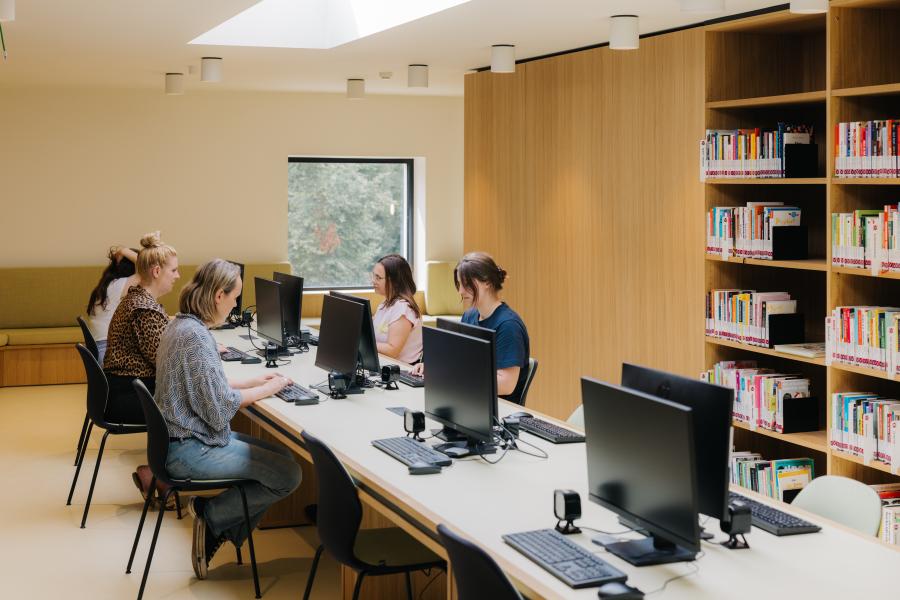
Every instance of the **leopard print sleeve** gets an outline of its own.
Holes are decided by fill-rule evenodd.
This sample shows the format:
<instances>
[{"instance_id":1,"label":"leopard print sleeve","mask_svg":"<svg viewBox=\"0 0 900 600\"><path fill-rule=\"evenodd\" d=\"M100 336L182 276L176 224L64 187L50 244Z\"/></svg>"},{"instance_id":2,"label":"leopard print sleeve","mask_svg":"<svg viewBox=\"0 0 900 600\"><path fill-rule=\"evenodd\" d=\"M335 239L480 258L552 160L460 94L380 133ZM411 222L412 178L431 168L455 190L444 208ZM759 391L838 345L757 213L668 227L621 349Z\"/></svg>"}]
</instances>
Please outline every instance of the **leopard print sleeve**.
<instances>
[{"instance_id":1,"label":"leopard print sleeve","mask_svg":"<svg viewBox=\"0 0 900 600\"><path fill-rule=\"evenodd\" d=\"M157 351L162 334L169 322L165 313L156 310L138 309L133 312L132 328L137 342L138 349L146 362L155 368Z\"/></svg>"}]
</instances>

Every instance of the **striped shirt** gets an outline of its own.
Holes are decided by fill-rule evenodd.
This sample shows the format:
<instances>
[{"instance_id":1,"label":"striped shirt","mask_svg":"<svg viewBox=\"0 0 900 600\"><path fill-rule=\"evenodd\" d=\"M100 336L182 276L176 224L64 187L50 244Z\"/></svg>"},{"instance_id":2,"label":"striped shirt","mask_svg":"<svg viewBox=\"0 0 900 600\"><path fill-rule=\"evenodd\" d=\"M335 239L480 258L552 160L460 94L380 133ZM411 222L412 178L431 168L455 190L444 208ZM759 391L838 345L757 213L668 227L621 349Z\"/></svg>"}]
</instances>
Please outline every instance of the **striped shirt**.
<instances>
[{"instance_id":1,"label":"striped shirt","mask_svg":"<svg viewBox=\"0 0 900 600\"><path fill-rule=\"evenodd\" d=\"M195 315L179 313L166 329L160 340L157 356L156 390L155 399L167 423L170 437L185 439L193 437L210 446L226 446L230 438L230 422L239 409L242 397L239 391L230 387L224 372L214 339L206 326Z\"/></svg>"}]
</instances>

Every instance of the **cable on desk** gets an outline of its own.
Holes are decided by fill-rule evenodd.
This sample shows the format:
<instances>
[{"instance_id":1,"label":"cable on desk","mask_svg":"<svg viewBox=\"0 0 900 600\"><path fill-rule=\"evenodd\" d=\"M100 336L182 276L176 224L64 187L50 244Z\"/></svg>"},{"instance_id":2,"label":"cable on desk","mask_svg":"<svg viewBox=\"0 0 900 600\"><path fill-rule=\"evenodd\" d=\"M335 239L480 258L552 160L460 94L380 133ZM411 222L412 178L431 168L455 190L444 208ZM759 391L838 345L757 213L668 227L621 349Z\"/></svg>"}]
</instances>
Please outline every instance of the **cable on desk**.
<instances>
[{"instance_id":1,"label":"cable on desk","mask_svg":"<svg viewBox=\"0 0 900 600\"><path fill-rule=\"evenodd\" d=\"M509 437L503 441L507 441L506 449L511 448L530 456L542 459L548 459L549 455L546 451L520 438L517 440L515 436L504 425L501 419L495 416L495 420L502 431L506 433L506 436L501 436L502 438ZM518 446L518 441L533 448L541 453L540 455L525 451Z\"/></svg>"},{"instance_id":2,"label":"cable on desk","mask_svg":"<svg viewBox=\"0 0 900 600\"><path fill-rule=\"evenodd\" d=\"M579 524L578 526L579 528L588 530L596 533L613 536L617 536L622 535L636 531L636 529L632 528L628 528L622 531L618 532L610 532L602 530Z\"/></svg>"},{"instance_id":3,"label":"cable on desk","mask_svg":"<svg viewBox=\"0 0 900 600\"><path fill-rule=\"evenodd\" d=\"M694 568L690 572L675 576L668 579L657 589L645 593L645 596L647 596L661 592L666 588L668 584L676 580L697 574L700 568L698 562L706 553L701 551L696 557L694 561L691 565Z\"/></svg>"}]
</instances>

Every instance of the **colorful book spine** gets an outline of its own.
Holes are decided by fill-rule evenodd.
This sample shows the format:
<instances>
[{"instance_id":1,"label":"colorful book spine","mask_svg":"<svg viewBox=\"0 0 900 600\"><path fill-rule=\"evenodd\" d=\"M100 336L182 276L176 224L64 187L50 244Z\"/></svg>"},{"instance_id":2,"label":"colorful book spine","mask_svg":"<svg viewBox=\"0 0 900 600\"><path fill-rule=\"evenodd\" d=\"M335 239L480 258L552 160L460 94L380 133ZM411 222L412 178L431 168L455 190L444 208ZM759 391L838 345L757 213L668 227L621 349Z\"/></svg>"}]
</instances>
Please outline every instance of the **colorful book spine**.
<instances>
[{"instance_id":1,"label":"colorful book spine","mask_svg":"<svg viewBox=\"0 0 900 600\"><path fill-rule=\"evenodd\" d=\"M834 175L838 178L900 178L900 163L898 157L898 132L900 121L893 119L865 121L842 122L835 125L835 143L834 148L835 168Z\"/></svg>"},{"instance_id":2,"label":"colorful book spine","mask_svg":"<svg viewBox=\"0 0 900 600\"><path fill-rule=\"evenodd\" d=\"M813 143L813 126L779 123L776 131L762 131L758 128L726 130L707 129L704 139L700 140L700 160L701 180L721 178L784 178L784 145L786 140L790 143Z\"/></svg>"}]
</instances>

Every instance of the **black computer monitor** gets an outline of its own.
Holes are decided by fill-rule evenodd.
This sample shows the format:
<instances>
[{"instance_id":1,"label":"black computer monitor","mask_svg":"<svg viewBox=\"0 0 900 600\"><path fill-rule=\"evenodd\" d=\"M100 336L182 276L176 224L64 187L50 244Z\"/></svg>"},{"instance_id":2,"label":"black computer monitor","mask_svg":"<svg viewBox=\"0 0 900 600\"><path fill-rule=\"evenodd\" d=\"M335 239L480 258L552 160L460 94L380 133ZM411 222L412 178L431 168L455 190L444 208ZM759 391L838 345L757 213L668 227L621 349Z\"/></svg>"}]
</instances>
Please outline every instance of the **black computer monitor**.
<instances>
[{"instance_id":1,"label":"black computer monitor","mask_svg":"<svg viewBox=\"0 0 900 600\"><path fill-rule=\"evenodd\" d=\"M651 536L643 539L604 544L608 551L637 566L693 560L700 548L692 408L626 388L583 377L581 381L584 412L589 494L590 499L645 529Z\"/></svg>"},{"instance_id":2,"label":"black computer monitor","mask_svg":"<svg viewBox=\"0 0 900 600\"><path fill-rule=\"evenodd\" d=\"M355 374L357 368L360 331L362 325L364 308L361 304L326 294L323 299L323 304L319 336L319 342L316 354L315 365L327 371L336 371L347 375Z\"/></svg>"},{"instance_id":3,"label":"black computer monitor","mask_svg":"<svg viewBox=\"0 0 900 600\"><path fill-rule=\"evenodd\" d=\"M496 332L492 329L474 325L466 324L456 320L439 317L436 321L437 328L444 330L471 336L489 342L491 349L491 356L490 361L491 369L496 372L496 348L495 344L496 336ZM498 407L496 401L493 405L494 409L494 417L497 417L496 407Z\"/></svg>"},{"instance_id":4,"label":"black computer monitor","mask_svg":"<svg viewBox=\"0 0 900 600\"><path fill-rule=\"evenodd\" d=\"M286 335L295 338L299 341L300 335L300 324L302 304L303 284L304 278L288 274L277 272L273 272L273 280L281 284L281 303L283 314L283 320L286 331Z\"/></svg>"},{"instance_id":5,"label":"black computer monitor","mask_svg":"<svg viewBox=\"0 0 900 600\"><path fill-rule=\"evenodd\" d=\"M284 330L280 288L281 284L277 282L258 277L255 279L256 293L256 311L257 323L256 328L257 334L264 339L278 346L279 353L286 354L287 343Z\"/></svg>"},{"instance_id":6,"label":"black computer monitor","mask_svg":"<svg viewBox=\"0 0 900 600\"><path fill-rule=\"evenodd\" d=\"M697 463L697 477L699 500L699 512L720 520L727 517L729 474L730 434L734 395L733 390L713 384L623 362L622 369L622 386L685 405L693 409L695 454Z\"/></svg>"},{"instance_id":7,"label":"black computer monitor","mask_svg":"<svg viewBox=\"0 0 900 600\"><path fill-rule=\"evenodd\" d=\"M478 338L426 326L423 330L423 343L427 366L428 383L425 387L425 414L445 427L437 436L450 442L460 441L472 448L491 444L497 404L497 386L496 373L492 366L493 349L490 343Z\"/></svg>"},{"instance_id":8,"label":"black computer monitor","mask_svg":"<svg viewBox=\"0 0 900 600\"><path fill-rule=\"evenodd\" d=\"M359 363L362 368L372 373L380 373L381 369L372 318L371 304L368 299L339 292L331 291L329 295L349 301L358 303L364 307L358 345L359 359Z\"/></svg>"}]
</instances>

